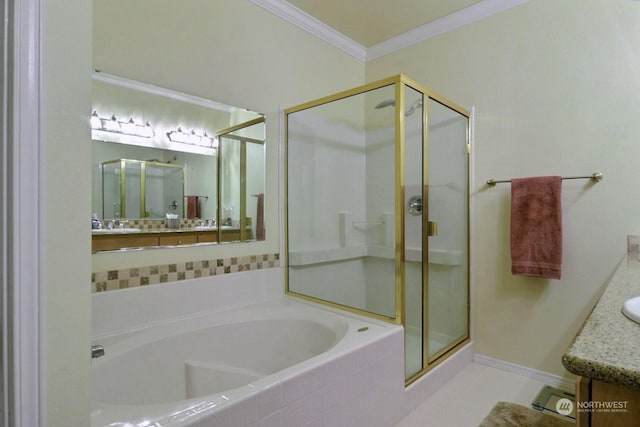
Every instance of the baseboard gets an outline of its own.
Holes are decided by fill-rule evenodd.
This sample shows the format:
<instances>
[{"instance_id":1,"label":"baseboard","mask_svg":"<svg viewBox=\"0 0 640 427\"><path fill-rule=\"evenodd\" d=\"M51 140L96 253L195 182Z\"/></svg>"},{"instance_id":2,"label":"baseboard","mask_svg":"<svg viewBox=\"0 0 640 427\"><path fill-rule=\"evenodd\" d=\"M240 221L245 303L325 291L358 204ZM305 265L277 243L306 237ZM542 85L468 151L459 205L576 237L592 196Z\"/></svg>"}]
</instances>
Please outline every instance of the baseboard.
<instances>
[{"instance_id":1,"label":"baseboard","mask_svg":"<svg viewBox=\"0 0 640 427\"><path fill-rule=\"evenodd\" d=\"M395 423L397 423L423 403L428 398L437 392L472 361L474 353L473 348L473 342L469 342L441 363L408 386L404 390L404 394L401 405L398 405L395 415Z\"/></svg>"},{"instance_id":2,"label":"baseboard","mask_svg":"<svg viewBox=\"0 0 640 427\"><path fill-rule=\"evenodd\" d=\"M473 357L474 362L506 371L539 381L551 386L559 388L573 393L575 390L575 381L567 378L560 377L560 376L537 370L494 358L475 353Z\"/></svg>"}]
</instances>

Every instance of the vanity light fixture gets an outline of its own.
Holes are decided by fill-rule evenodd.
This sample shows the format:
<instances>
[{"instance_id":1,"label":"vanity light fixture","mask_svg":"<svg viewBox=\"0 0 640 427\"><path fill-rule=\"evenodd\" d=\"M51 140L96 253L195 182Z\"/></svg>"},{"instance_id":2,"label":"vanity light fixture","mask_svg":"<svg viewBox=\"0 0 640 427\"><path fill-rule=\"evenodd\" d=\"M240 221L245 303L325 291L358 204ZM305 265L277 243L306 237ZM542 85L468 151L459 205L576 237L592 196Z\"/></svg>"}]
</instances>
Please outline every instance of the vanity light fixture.
<instances>
[{"instance_id":1,"label":"vanity light fixture","mask_svg":"<svg viewBox=\"0 0 640 427\"><path fill-rule=\"evenodd\" d=\"M175 129L177 130L167 132L167 136L170 141L172 142L187 143L187 141L189 137L190 136L181 129L183 128L179 126Z\"/></svg>"},{"instance_id":2,"label":"vanity light fixture","mask_svg":"<svg viewBox=\"0 0 640 427\"><path fill-rule=\"evenodd\" d=\"M185 132L181 126L178 126L175 130L167 132L167 137L171 142L175 142L188 144L206 147L214 148L214 139L208 135L206 131L201 135L197 133L193 129L189 132Z\"/></svg>"},{"instance_id":3,"label":"vanity light fixture","mask_svg":"<svg viewBox=\"0 0 640 427\"><path fill-rule=\"evenodd\" d=\"M117 117L113 114L108 118L100 117L94 109L91 115L90 123L93 130L103 131L147 138L152 138L155 134L149 122L147 120L144 124L136 123L132 116L127 122L118 121Z\"/></svg>"}]
</instances>

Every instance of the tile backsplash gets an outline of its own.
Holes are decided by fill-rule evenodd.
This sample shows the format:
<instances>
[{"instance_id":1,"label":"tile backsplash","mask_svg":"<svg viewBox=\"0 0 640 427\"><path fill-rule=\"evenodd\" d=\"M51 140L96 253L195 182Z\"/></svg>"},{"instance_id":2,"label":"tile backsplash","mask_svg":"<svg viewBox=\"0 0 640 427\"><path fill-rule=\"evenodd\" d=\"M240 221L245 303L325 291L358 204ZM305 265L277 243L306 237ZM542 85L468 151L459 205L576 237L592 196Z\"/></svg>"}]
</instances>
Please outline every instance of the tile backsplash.
<instances>
[{"instance_id":1,"label":"tile backsplash","mask_svg":"<svg viewBox=\"0 0 640 427\"><path fill-rule=\"evenodd\" d=\"M101 292L163 283L176 282L189 279L269 268L280 267L279 254L263 254L246 256L193 261L170 264L157 265L99 272L93 272L91 277L92 287L92 292Z\"/></svg>"},{"instance_id":2,"label":"tile backsplash","mask_svg":"<svg viewBox=\"0 0 640 427\"><path fill-rule=\"evenodd\" d=\"M132 219L126 221L126 228L138 228L144 231L148 231L161 230L169 228L166 219ZM179 218L179 228L192 228L200 225L202 221L207 221L207 218L197 219L193 219Z\"/></svg>"}]
</instances>

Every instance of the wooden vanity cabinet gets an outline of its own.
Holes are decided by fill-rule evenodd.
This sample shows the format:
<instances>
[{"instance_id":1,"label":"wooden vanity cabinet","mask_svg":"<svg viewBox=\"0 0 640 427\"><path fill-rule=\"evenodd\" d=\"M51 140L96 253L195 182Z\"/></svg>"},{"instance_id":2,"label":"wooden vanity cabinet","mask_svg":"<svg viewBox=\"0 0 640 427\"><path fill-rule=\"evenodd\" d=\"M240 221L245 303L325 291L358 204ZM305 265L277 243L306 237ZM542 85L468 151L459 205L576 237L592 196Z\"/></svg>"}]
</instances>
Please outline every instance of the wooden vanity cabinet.
<instances>
[{"instance_id":1,"label":"wooden vanity cabinet","mask_svg":"<svg viewBox=\"0 0 640 427\"><path fill-rule=\"evenodd\" d=\"M218 230L188 230L190 231L163 232L119 233L92 234L92 252L101 251L115 250L127 248L135 248L157 246L172 246L187 245L199 243L218 243ZM236 229L223 230L221 236L221 242L227 242L240 241L240 230ZM246 238L249 240L253 239L253 233L248 228Z\"/></svg>"},{"instance_id":2,"label":"wooden vanity cabinet","mask_svg":"<svg viewBox=\"0 0 640 427\"><path fill-rule=\"evenodd\" d=\"M217 231L199 231L197 234L197 239L198 243L216 243L217 241Z\"/></svg>"},{"instance_id":3,"label":"wooden vanity cabinet","mask_svg":"<svg viewBox=\"0 0 640 427\"><path fill-rule=\"evenodd\" d=\"M585 377L580 377L576 385L576 423L576 427L621 427L640 426L640 390L638 390ZM595 408L591 410L585 410L580 407L587 408L591 405L598 405L602 403L619 407L608 409Z\"/></svg>"},{"instance_id":4,"label":"wooden vanity cabinet","mask_svg":"<svg viewBox=\"0 0 640 427\"><path fill-rule=\"evenodd\" d=\"M143 234L101 234L97 235L92 235L92 251L100 251L115 250L123 248L129 248L155 246L158 246L158 239L157 235Z\"/></svg>"},{"instance_id":5,"label":"wooden vanity cabinet","mask_svg":"<svg viewBox=\"0 0 640 427\"><path fill-rule=\"evenodd\" d=\"M155 232L112 234L92 234L92 252L101 251L116 250L126 248L135 248L157 246L173 246L186 245L200 243L213 243L217 242L217 231L186 231L182 232Z\"/></svg>"},{"instance_id":6,"label":"wooden vanity cabinet","mask_svg":"<svg viewBox=\"0 0 640 427\"><path fill-rule=\"evenodd\" d=\"M221 233L221 242L227 242L240 241L240 230L234 229L230 230L222 230Z\"/></svg>"},{"instance_id":7,"label":"wooden vanity cabinet","mask_svg":"<svg viewBox=\"0 0 640 427\"><path fill-rule=\"evenodd\" d=\"M221 231L221 242L230 242L241 241L241 234L239 229L229 229ZM245 239L250 241L254 239L253 234L251 228L247 228Z\"/></svg>"},{"instance_id":8,"label":"wooden vanity cabinet","mask_svg":"<svg viewBox=\"0 0 640 427\"><path fill-rule=\"evenodd\" d=\"M159 246L169 246L182 245L193 244L198 243L197 234L196 232L184 232L180 233L169 233L162 235L158 235L158 242Z\"/></svg>"}]
</instances>

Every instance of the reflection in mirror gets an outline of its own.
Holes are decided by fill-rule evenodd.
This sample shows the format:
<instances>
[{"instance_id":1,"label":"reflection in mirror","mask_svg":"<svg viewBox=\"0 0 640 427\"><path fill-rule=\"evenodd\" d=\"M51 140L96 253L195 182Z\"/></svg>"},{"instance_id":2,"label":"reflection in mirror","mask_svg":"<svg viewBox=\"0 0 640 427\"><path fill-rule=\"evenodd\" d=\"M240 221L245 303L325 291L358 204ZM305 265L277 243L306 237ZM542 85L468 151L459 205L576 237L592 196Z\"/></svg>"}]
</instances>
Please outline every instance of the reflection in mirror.
<instances>
[{"instance_id":1,"label":"reflection in mirror","mask_svg":"<svg viewBox=\"0 0 640 427\"><path fill-rule=\"evenodd\" d=\"M264 186L265 162L264 139L265 125L262 117L238 125L218 133L220 170L220 199L219 203L220 233L222 242L256 240L264 240L265 236L264 225Z\"/></svg>"},{"instance_id":2,"label":"reflection in mirror","mask_svg":"<svg viewBox=\"0 0 640 427\"><path fill-rule=\"evenodd\" d=\"M97 251L133 248L260 240L264 239L264 166L265 124L262 114L134 81L97 72L94 76L91 124L93 145L92 250Z\"/></svg>"},{"instance_id":3,"label":"reflection in mirror","mask_svg":"<svg viewBox=\"0 0 640 427\"><path fill-rule=\"evenodd\" d=\"M119 159L100 162L102 185L102 217L119 219L136 218L162 218L165 211L171 214L175 214L181 217L185 215L185 205L183 201L185 192L185 165L128 159ZM169 207L164 208L165 204Z\"/></svg>"}]
</instances>

